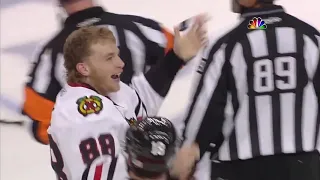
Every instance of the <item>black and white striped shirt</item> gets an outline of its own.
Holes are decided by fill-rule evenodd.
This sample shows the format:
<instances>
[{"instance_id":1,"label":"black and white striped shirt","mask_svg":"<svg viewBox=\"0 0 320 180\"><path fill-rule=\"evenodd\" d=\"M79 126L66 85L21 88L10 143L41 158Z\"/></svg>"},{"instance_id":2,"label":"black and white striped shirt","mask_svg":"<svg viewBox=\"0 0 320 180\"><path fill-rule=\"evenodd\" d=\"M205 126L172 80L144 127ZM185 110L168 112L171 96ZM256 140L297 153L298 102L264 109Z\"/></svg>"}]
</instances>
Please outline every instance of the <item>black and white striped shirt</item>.
<instances>
[{"instance_id":1,"label":"black and white striped shirt","mask_svg":"<svg viewBox=\"0 0 320 180\"><path fill-rule=\"evenodd\" d=\"M186 139L192 139L199 144L202 155L211 145L215 144L218 160L225 161L255 158L253 157L287 153L307 152L316 150L320 151L320 118L318 109L320 96L320 34L316 29L300 20L284 12L283 8L279 6L266 7L268 8L250 10L242 14L242 21L230 32L216 41L214 45L209 47L205 53L202 65L198 68L198 73L202 74L193 98L191 106L185 121L186 125L184 135ZM267 30L248 30L248 23L254 17L261 17L267 24Z\"/></svg>"},{"instance_id":2,"label":"black and white striped shirt","mask_svg":"<svg viewBox=\"0 0 320 180\"><path fill-rule=\"evenodd\" d=\"M163 59L164 55L173 47L173 35L158 23L152 20L136 16L116 14L104 11L101 7L93 7L88 9L71 14L65 21L63 27L56 35L43 45L36 51L32 69L29 74L29 78L25 88L25 99L23 109L24 113L36 122L41 122L45 124L49 124L51 113L57 94L65 83L65 69L63 65L64 61L63 56L63 46L66 39L72 32L81 27L91 25L104 26L110 29L113 33L115 37L117 45L120 51L120 56L125 64L124 70L121 76L121 81L127 84L129 84L133 75L137 73L146 72L150 66L155 65L159 59ZM46 126L39 132L34 132L38 141L45 142L46 132ZM33 131L40 131L35 126ZM45 138L38 137L40 133Z\"/></svg>"}]
</instances>

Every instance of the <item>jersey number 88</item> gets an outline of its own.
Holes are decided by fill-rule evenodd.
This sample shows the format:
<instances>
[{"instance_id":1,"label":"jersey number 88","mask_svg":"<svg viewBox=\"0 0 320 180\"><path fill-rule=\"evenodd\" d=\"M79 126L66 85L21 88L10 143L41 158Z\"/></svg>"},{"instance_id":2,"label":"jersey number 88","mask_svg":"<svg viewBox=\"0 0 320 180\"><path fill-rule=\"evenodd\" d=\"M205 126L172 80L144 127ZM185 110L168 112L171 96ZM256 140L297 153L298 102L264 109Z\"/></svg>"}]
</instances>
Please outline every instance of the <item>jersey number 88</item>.
<instances>
[{"instance_id":1,"label":"jersey number 88","mask_svg":"<svg viewBox=\"0 0 320 180\"><path fill-rule=\"evenodd\" d=\"M108 177L108 179L113 177L114 170L117 159L115 156L115 148L114 139L112 135L110 134L103 134L98 137L98 141L94 138L89 138L82 141L81 142L79 146L79 149L81 153L83 161L83 163L87 165L87 170L85 170L84 175L84 176L88 176L86 171L89 170L91 164L94 160L102 155L108 155L112 157L112 159L111 166L115 166L109 168ZM57 145L53 140L51 135L49 135L49 139L50 145L51 148L53 153L51 156L51 164L58 177L59 180L68 180L66 175L63 171L64 166L64 162L60 151ZM101 172L96 172L95 175L101 176ZM97 167L96 171L101 171L102 169ZM94 179L100 179L100 177L94 177ZM54 161L53 157L54 154L55 159Z\"/></svg>"}]
</instances>

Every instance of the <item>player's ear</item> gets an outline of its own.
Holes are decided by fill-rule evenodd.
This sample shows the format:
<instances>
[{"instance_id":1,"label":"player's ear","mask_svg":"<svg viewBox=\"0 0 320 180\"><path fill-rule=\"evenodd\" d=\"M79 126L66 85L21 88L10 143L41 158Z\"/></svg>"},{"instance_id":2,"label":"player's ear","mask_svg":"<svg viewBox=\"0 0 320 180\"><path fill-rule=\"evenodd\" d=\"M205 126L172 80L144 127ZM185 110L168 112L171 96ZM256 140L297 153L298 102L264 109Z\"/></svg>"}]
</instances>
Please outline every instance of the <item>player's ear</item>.
<instances>
[{"instance_id":1,"label":"player's ear","mask_svg":"<svg viewBox=\"0 0 320 180\"><path fill-rule=\"evenodd\" d=\"M81 75L85 76L89 76L90 72L90 68L89 68L88 64L87 64L84 62L79 62L81 63L77 63L76 68L76 69Z\"/></svg>"}]
</instances>

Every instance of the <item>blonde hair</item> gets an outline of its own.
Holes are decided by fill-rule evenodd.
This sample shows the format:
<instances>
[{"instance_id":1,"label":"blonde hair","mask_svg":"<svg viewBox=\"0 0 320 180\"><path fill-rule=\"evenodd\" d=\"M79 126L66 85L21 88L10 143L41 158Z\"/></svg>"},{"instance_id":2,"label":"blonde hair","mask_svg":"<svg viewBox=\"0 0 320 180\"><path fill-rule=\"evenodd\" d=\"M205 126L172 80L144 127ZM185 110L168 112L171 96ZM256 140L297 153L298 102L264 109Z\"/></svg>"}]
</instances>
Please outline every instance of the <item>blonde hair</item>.
<instances>
[{"instance_id":1,"label":"blonde hair","mask_svg":"<svg viewBox=\"0 0 320 180\"><path fill-rule=\"evenodd\" d=\"M92 26L84 27L77 30L70 34L67 38L63 48L64 56L64 65L66 69L67 73L67 82L79 82L83 76L78 72L76 68L77 64L82 62L91 55L91 46L100 42L110 41L114 43L116 42L115 38L112 32L108 28L104 27Z\"/></svg>"}]
</instances>

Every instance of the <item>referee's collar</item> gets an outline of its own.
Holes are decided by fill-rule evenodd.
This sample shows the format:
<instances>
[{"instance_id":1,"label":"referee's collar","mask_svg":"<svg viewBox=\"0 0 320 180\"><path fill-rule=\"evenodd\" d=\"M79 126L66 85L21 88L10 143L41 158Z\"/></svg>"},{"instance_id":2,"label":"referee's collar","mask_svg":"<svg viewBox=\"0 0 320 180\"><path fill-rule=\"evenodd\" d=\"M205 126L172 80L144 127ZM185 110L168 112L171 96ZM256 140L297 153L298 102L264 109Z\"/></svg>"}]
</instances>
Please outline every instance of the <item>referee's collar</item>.
<instances>
[{"instance_id":1,"label":"referee's collar","mask_svg":"<svg viewBox=\"0 0 320 180\"><path fill-rule=\"evenodd\" d=\"M281 13L285 12L282 6L274 5L270 5L272 6L267 6L259 8L256 8L244 9L242 14L241 15L242 18L245 18L255 16L259 16L271 14L277 13Z\"/></svg>"},{"instance_id":2,"label":"referee's collar","mask_svg":"<svg viewBox=\"0 0 320 180\"><path fill-rule=\"evenodd\" d=\"M97 6L95 7L90 8L80 11L79 11L70 15L69 16L65 21L64 25L72 25L77 24L84 21L85 20L89 18L98 17L102 15L105 12L102 7Z\"/></svg>"}]
</instances>

